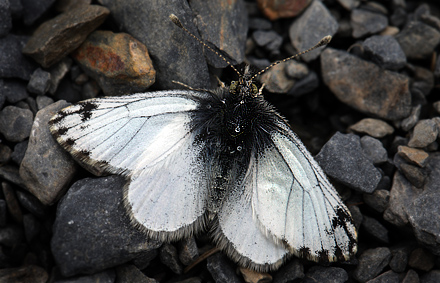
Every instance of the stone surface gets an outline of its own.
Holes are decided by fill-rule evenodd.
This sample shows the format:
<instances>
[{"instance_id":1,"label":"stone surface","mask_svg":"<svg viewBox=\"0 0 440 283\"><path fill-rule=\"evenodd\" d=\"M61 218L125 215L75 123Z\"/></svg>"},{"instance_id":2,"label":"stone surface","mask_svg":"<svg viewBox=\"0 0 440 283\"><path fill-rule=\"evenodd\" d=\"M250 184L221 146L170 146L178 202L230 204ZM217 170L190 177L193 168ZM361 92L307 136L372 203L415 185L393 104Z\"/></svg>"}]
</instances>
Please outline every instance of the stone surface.
<instances>
[{"instance_id":1,"label":"stone surface","mask_svg":"<svg viewBox=\"0 0 440 283\"><path fill-rule=\"evenodd\" d=\"M37 68L36 64L22 54L21 51L25 45L28 40L28 36L20 36L9 34L6 37L0 38L0 78L19 78L25 80L29 80L32 73Z\"/></svg>"},{"instance_id":2,"label":"stone surface","mask_svg":"<svg viewBox=\"0 0 440 283\"><path fill-rule=\"evenodd\" d=\"M49 89L50 88L51 76L49 72L45 71L40 68L37 68L33 73L28 84L27 88L29 92L39 95L44 95Z\"/></svg>"},{"instance_id":3,"label":"stone surface","mask_svg":"<svg viewBox=\"0 0 440 283\"><path fill-rule=\"evenodd\" d=\"M338 99L356 109L367 114L376 115L384 119L391 120L396 120L404 118L410 114L411 108L411 95L409 91L409 78L403 75L383 69L372 63L363 60L346 52L330 48L328 48L321 54L321 62L323 79L325 83L331 90L335 94Z\"/></svg>"},{"instance_id":4,"label":"stone surface","mask_svg":"<svg viewBox=\"0 0 440 283\"><path fill-rule=\"evenodd\" d=\"M64 77L70 70L72 63L72 59L65 57L67 58L64 58L60 61L52 66L50 69L51 80L50 83L49 93L53 95L56 91L61 81Z\"/></svg>"},{"instance_id":5,"label":"stone surface","mask_svg":"<svg viewBox=\"0 0 440 283\"><path fill-rule=\"evenodd\" d=\"M406 244L402 246L392 247L391 250L392 256L391 260L389 264L390 268L395 272L400 273L404 272L407 268L409 257L412 247L406 243Z\"/></svg>"},{"instance_id":6,"label":"stone surface","mask_svg":"<svg viewBox=\"0 0 440 283\"><path fill-rule=\"evenodd\" d=\"M295 84L295 80L287 76L286 72L286 68L289 62L281 63L276 65L260 76L260 81L265 84L265 89L273 93L285 93L289 91Z\"/></svg>"},{"instance_id":7,"label":"stone surface","mask_svg":"<svg viewBox=\"0 0 440 283\"><path fill-rule=\"evenodd\" d=\"M356 132L361 133L367 134L373 137L378 138L382 138L393 133L394 132L394 128L387 123L378 119L369 118L365 118L355 124L350 126L349 129Z\"/></svg>"},{"instance_id":8,"label":"stone surface","mask_svg":"<svg viewBox=\"0 0 440 283\"><path fill-rule=\"evenodd\" d=\"M75 276L64 279L60 279L55 281L57 283L114 283L116 279L116 274L114 270L112 269L108 269L101 272L93 273L95 274L89 275ZM131 281L126 281L129 282Z\"/></svg>"},{"instance_id":9,"label":"stone surface","mask_svg":"<svg viewBox=\"0 0 440 283\"><path fill-rule=\"evenodd\" d=\"M289 281L300 280L305 277L304 271L304 267L300 261L298 260L292 260L280 268L279 271L274 274L273 281L273 283L288 283Z\"/></svg>"},{"instance_id":10,"label":"stone surface","mask_svg":"<svg viewBox=\"0 0 440 283\"><path fill-rule=\"evenodd\" d=\"M401 282L399 276L399 274L394 272L395 271L389 270L391 271L387 271L376 277L368 281L368 283L399 283Z\"/></svg>"},{"instance_id":11,"label":"stone surface","mask_svg":"<svg viewBox=\"0 0 440 283\"><path fill-rule=\"evenodd\" d=\"M388 20L387 17L381 14L362 9L354 9L351 13L351 23L353 30L351 35L355 38L360 38L366 35L378 33L386 28L388 24Z\"/></svg>"},{"instance_id":12,"label":"stone surface","mask_svg":"<svg viewBox=\"0 0 440 283\"><path fill-rule=\"evenodd\" d=\"M407 145L410 147L422 148L427 146L436 140L438 135L438 126L436 122L432 119L425 119L419 121L414 128L412 135Z\"/></svg>"},{"instance_id":13,"label":"stone surface","mask_svg":"<svg viewBox=\"0 0 440 283\"><path fill-rule=\"evenodd\" d=\"M208 270L216 283L240 283L241 281L235 273L235 269L230 260L226 256L221 253L217 253L207 258L207 266Z\"/></svg>"},{"instance_id":14,"label":"stone surface","mask_svg":"<svg viewBox=\"0 0 440 283\"><path fill-rule=\"evenodd\" d=\"M73 160L55 141L49 131L48 122L51 117L59 110L69 105L65 102L60 101L41 110L36 115L31 134L27 151L20 167L20 175L28 190L44 204L48 205L52 204L60 198L64 193L75 172L75 164Z\"/></svg>"},{"instance_id":15,"label":"stone surface","mask_svg":"<svg viewBox=\"0 0 440 283\"><path fill-rule=\"evenodd\" d=\"M348 274L344 269L336 267L331 267L315 266L310 269L305 275L305 276L302 281L303 283L326 282L333 282L337 283L338 282L342 283L347 281L348 279Z\"/></svg>"},{"instance_id":16,"label":"stone surface","mask_svg":"<svg viewBox=\"0 0 440 283\"><path fill-rule=\"evenodd\" d=\"M375 35L366 39L362 44L366 53L370 56L373 62L374 62L383 68L391 70L398 70L404 67L406 63L406 58L405 54L399 44L394 37L390 36L383 35Z\"/></svg>"},{"instance_id":17,"label":"stone surface","mask_svg":"<svg viewBox=\"0 0 440 283\"><path fill-rule=\"evenodd\" d=\"M7 79L3 80L3 86L1 90L1 92L5 95L6 101L7 101L12 104L14 104L29 97L29 93L27 92L26 85L23 81L15 79Z\"/></svg>"},{"instance_id":18,"label":"stone surface","mask_svg":"<svg viewBox=\"0 0 440 283\"><path fill-rule=\"evenodd\" d=\"M159 254L161 262L166 266L173 272L176 274L182 274L183 272L183 268L179 260L177 249L171 244L166 243L160 248L160 252Z\"/></svg>"},{"instance_id":19,"label":"stone surface","mask_svg":"<svg viewBox=\"0 0 440 283\"><path fill-rule=\"evenodd\" d=\"M159 282L154 279L148 277L141 271L135 266L131 264L125 264L127 265L123 265L116 267L116 273L117 279L115 283L133 282L140 283L155 283Z\"/></svg>"},{"instance_id":20,"label":"stone surface","mask_svg":"<svg viewBox=\"0 0 440 283\"><path fill-rule=\"evenodd\" d=\"M53 229L54 233L51 243L52 252L63 276L70 276L84 272L91 273L122 264L142 255L146 254L160 246L157 242L148 240L143 234L132 225L123 205L122 196L122 189L126 182L124 178L115 176L92 179L88 178L78 181L71 187L58 206L57 214Z\"/></svg>"},{"instance_id":21,"label":"stone surface","mask_svg":"<svg viewBox=\"0 0 440 283\"><path fill-rule=\"evenodd\" d=\"M414 21L407 24L403 30L396 36L396 39L399 43L408 59L423 59L431 56L434 49L440 42L440 31L437 30L423 23L418 21Z\"/></svg>"},{"instance_id":22,"label":"stone surface","mask_svg":"<svg viewBox=\"0 0 440 283\"><path fill-rule=\"evenodd\" d=\"M328 175L338 181L358 191L369 193L372 193L376 188L381 179L381 174L374 166L372 162L363 152L359 137L352 134L342 134L338 132L323 146L321 150L315 158L319 164Z\"/></svg>"},{"instance_id":23,"label":"stone surface","mask_svg":"<svg viewBox=\"0 0 440 283\"><path fill-rule=\"evenodd\" d=\"M6 140L13 142L20 142L29 137L31 131L33 119L33 115L31 111L27 109L24 109L13 106L7 106L0 111L0 133L4 136Z\"/></svg>"},{"instance_id":24,"label":"stone surface","mask_svg":"<svg viewBox=\"0 0 440 283\"><path fill-rule=\"evenodd\" d=\"M199 257L199 253L198 251L197 244L194 237L189 237L191 238L185 238L180 241L179 242L179 259L182 264L186 266L190 264Z\"/></svg>"},{"instance_id":25,"label":"stone surface","mask_svg":"<svg viewBox=\"0 0 440 283\"><path fill-rule=\"evenodd\" d=\"M96 5L90 5L88 6L80 6L77 8L61 14L54 18L44 23L36 30L23 49L23 53L31 57L44 67L49 67L62 59L68 54L77 48L86 38L90 33L103 23L105 19L109 14L109 10L104 7Z\"/></svg>"},{"instance_id":26,"label":"stone surface","mask_svg":"<svg viewBox=\"0 0 440 283\"><path fill-rule=\"evenodd\" d=\"M371 236L376 240L382 243L388 244L390 239L389 240L389 236L387 228L374 218L364 215L362 225L364 233L365 232Z\"/></svg>"},{"instance_id":27,"label":"stone surface","mask_svg":"<svg viewBox=\"0 0 440 283\"><path fill-rule=\"evenodd\" d=\"M289 35L291 43L299 52L310 48L316 44L325 36L329 35L333 36L338 29L338 23L325 6L319 1L314 1L301 16L299 16L289 28ZM324 47L321 47L317 49L301 56L304 61L308 62L317 58L321 53ZM309 31L313 30L313 32Z\"/></svg>"},{"instance_id":28,"label":"stone surface","mask_svg":"<svg viewBox=\"0 0 440 283\"><path fill-rule=\"evenodd\" d=\"M380 247L378 248L365 250L362 254L359 255L359 263L354 272L354 278L361 282L365 282L374 278L387 266L391 258L391 253L389 249L385 247Z\"/></svg>"},{"instance_id":29,"label":"stone surface","mask_svg":"<svg viewBox=\"0 0 440 283\"><path fill-rule=\"evenodd\" d=\"M418 106L413 107L410 114L407 118L403 119L401 125L402 130L407 131L411 130L417 123L419 120L421 109L421 105L416 105Z\"/></svg>"},{"instance_id":30,"label":"stone surface","mask_svg":"<svg viewBox=\"0 0 440 283\"><path fill-rule=\"evenodd\" d=\"M376 190L371 194L363 194L363 199L368 206L381 213L386 209L389 203L390 197L390 192L386 190Z\"/></svg>"},{"instance_id":31,"label":"stone surface","mask_svg":"<svg viewBox=\"0 0 440 283\"><path fill-rule=\"evenodd\" d=\"M408 265L412 268L424 271L430 271L435 265L436 257L431 253L425 249L423 248L417 248L412 251L412 252L409 258Z\"/></svg>"},{"instance_id":32,"label":"stone surface","mask_svg":"<svg viewBox=\"0 0 440 283\"><path fill-rule=\"evenodd\" d=\"M156 73L154 69L146 47L140 42L131 36L125 33L114 33L110 31L95 31L89 35L85 41L72 55L73 57L85 72L89 76L96 80L106 96L122 95L139 92L143 92L154 83Z\"/></svg>"},{"instance_id":33,"label":"stone surface","mask_svg":"<svg viewBox=\"0 0 440 283\"><path fill-rule=\"evenodd\" d=\"M277 1L261 0L257 0L258 5L260 9L264 14L268 18L271 20L275 20L281 18L288 18L296 16L302 12L313 0L289 0Z\"/></svg>"},{"instance_id":34,"label":"stone surface","mask_svg":"<svg viewBox=\"0 0 440 283\"><path fill-rule=\"evenodd\" d=\"M427 176L423 169L419 167L412 165L403 163L399 165L399 170L404 174L408 181L413 185L418 188L422 188L425 182Z\"/></svg>"},{"instance_id":35,"label":"stone surface","mask_svg":"<svg viewBox=\"0 0 440 283\"><path fill-rule=\"evenodd\" d=\"M421 149L417 149L406 146L398 146L398 150L397 154L406 160L421 167L425 167L429 155L428 153Z\"/></svg>"},{"instance_id":36,"label":"stone surface","mask_svg":"<svg viewBox=\"0 0 440 283\"><path fill-rule=\"evenodd\" d=\"M383 145L379 140L369 136L365 136L361 138L361 145L364 152L372 161L375 165L383 163L387 161L388 159L388 155L386 150L383 146Z\"/></svg>"}]
</instances>

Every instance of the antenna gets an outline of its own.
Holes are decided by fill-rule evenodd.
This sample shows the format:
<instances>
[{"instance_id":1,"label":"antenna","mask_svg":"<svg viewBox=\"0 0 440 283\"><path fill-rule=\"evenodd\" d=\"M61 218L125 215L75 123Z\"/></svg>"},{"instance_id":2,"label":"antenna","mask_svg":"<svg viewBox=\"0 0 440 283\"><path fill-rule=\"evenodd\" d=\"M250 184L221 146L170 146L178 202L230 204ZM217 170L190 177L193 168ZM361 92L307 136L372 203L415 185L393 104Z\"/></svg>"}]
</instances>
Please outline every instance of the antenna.
<instances>
[{"instance_id":1,"label":"antenna","mask_svg":"<svg viewBox=\"0 0 440 283\"><path fill-rule=\"evenodd\" d=\"M219 53L214 49L208 45L203 41L192 33L186 28L183 25L177 17L176 15L172 14L169 17L172 22L177 26L182 29L188 34L195 39L201 44L206 47L213 52L222 59L230 66L231 66L234 71L240 76L242 76L240 72L221 54Z\"/></svg>"},{"instance_id":2,"label":"antenna","mask_svg":"<svg viewBox=\"0 0 440 283\"><path fill-rule=\"evenodd\" d=\"M271 68L276 65L290 60L309 52L317 48L327 45L331 40L333 36L327 35L320 40L316 45L306 50L300 52L294 55L284 59L275 62L271 64L257 73L253 75L250 79L251 82L258 76L262 74ZM182 29L188 34L195 39L201 44L206 47L213 52L222 59L242 78L242 75L224 56L208 45L199 38L192 33L186 28L185 28L176 15L172 14L169 17L172 22L177 26Z\"/></svg>"}]
</instances>

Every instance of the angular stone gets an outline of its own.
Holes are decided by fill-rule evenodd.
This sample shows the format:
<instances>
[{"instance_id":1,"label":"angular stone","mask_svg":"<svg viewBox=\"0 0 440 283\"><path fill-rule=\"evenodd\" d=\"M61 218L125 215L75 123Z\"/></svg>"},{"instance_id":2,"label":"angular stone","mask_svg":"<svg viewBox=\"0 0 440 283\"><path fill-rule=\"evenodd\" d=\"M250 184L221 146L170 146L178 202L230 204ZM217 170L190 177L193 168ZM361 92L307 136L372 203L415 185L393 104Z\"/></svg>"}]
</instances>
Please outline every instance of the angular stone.
<instances>
[{"instance_id":1,"label":"angular stone","mask_svg":"<svg viewBox=\"0 0 440 283\"><path fill-rule=\"evenodd\" d=\"M59 61L68 54L77 48L86 38L91 32L104 22L105 18L109 15L109 10L104 7L96 5L85 6L85 5L61 14L54 18L42 24L34 33L23 49L23 53L31 57L41 65L47 68Z\"/></svg>"},{"instance_id":2,"label":"angular stone","mask_svg":"<svg viewBox=\"0 0 440 283\"><path fill-rule=\"evenodd\" d=\"M401 125L402 130L407 131L411 130L416 124L419 120L421 109L421 105L417 105L417 106L412 108L411 113L408 117L402 120Z\"/></svg>"},{"instance_id":3,"label":"angular stone","mask_svg":"<svg viewBox=\"0 0 440 283\"><path fill-rule=\"evenodd\" d=\"M85 72L91 77L96 80L103 91L105 95L121 95L139 92L143 92L154 83L156 73L154 69L146 47L140 42L131 36L125 33L114 33L110 31L96 31L91 33L84 43L72 54L73 57Z\"/></svg>"},{"instance_id":4,"label":"angular stone","mask_svg":"<svg viewBox=\"0 0 440 283\"><path fill-rule=\"evenodd\" d=\"M273 21L280 18L287 18L294 17L301 13L313 0L300 0L302 1L294 0L273 1L267 0L257 0L258 5L259 9L263 12L266 17Z\"/></svg>"},{"instance_id":5,"label":"angular stone","mask_svg":"<svg viewBox=\"0 0 440 283\"><path fill-rule=\"evenodd\" d=\"M374 218L364 215L363 219L362 226L365 232L380 242L388 244L389 242L389 237L387 228Z\"/></svg>"},{"instance_id":6,"label":"angular stone","mask_svg":"<svg viewBox=\"0 0 440 283\"><path fill-rule=\"evenodd\" d=\"M387 123L378 119L369 118L365 118L355 124L350 126L349 129L356 132L361 133L367 134L373 137L378 138L382 138L393 133L394 132L394 128Z\"/></svg>"},{"instance_id":7,"label":"angular stone","mask_svg":"<svg viewBox=\"0 0 440 283\"><path fill-rule=\"evenodd\" d=\"M313 2L304 13L299 16L289 28L289 35L291 43L297 50L302 51L310 48L316 44L325 36L329 35L333 36L338 30L338 24L335 18L331 14L329 10L319 1L313 1ZM307 53L301 56L302 59L307 62L314 60L320 55L324 47L321 47L313 51Z\"/></svg>"},{"instance_id":8,"label":"angular stone","mask_svg":"<svg viewBox=\"0 0 440 283\"><path fill-rule=\"evenodd\" d=\"M380 164L386 162L388 159L388 155L386 150L383 146L383 144L379 140L372 137L366 135L366 136L362 137L361 139L361 143L364 153L372 160L373 164Z\"/></svg>"},{"instance_id":9,"label":"angular stone","mask_svg":"<svg viewBox=\"0 0 440 283\"><path fill-rule=\"evenodd\" d=\"M244 61L245 55L245 43L247 38L248 26L248 17L242 15L247 13L244 1L211 1L208 6L205 0L191 0L189 4L197 20L197 26L203 41L211 43L227 56L230 62L234 65L238 64ZM209 64L217 68L227 67L226 62L213 52L208 51L204 53Z\"/></svg>"},{"instance_id":10,"label":"angular stone","mask_svg":"<svg viewBox=\"0 0 440 283\"><path fill-rule=\"evenodd\" d=\"M231 261L227 257L221 253L217 253L207 258L207 268L216 283L239 283L242 281L238 277L235 272L235 268Z\"/></svg>"},{"instance_id":11,"label":"angular stone","mask_svg":"<svg viewBox=\"0 0 440 283\"><path fill-rule=\"evenodd\" d=\"M33 115L32 111L13 106L7 106L0 111L0 133L2 133L6 140L13 142L20 142L29 137L31 131L33 119Z\"/></svg>"},{"instance_id":12,"label":"angular stone","mask_svg":"<svg viewBox=\"0 0 440 283\"><path fill-rule=\"evenodd\" d=\"M51 244L51 250L61 272L64 276L70 276L81 273L93 273L122 264L149 253L161 245L157 242L149 239L139 230L132 225L129 217L123 205L123 188L126 182L125 178L118 176L111 176L99 178L89 178L78 181L72 186L58 205L57 215L53 228L54 232Z\"/></svg>"},{"instance_id":13,"label":"angular stone","mask_svg":"<svg viewBox=\"0 0 440 283\"><path fill-rule=\"evenodd\" d=\"M406 58L405 54L399 44L394 37L385 35L376 35L368 38L361 44L364 48L365 52L371 56L373 62L374 62L383 68L391 70L398 70L404 67L406 63Z\"/></svg>"},{"instance_id":14,"label":"angular stone","mask_svg":"<svg viewBox=\"0 0 440 283\"><path fill-rule=\"evenodd\" d=\"M173 23L169 18L170 14L175 14L186 28L194 34L198 35L197 28L193 21L193 13L190 9L186 1L178 1L168 2L167 6L160 1L147 1L129 0L121 2L110 0L99 0L98 2L110 9L112 16L118 27L143 43L148 49L150 55L154 60L154 65L157 73L155 86L162 89L174 89L183 87L171 82L174 80L188 85L194 88L210 88L210 82L207 64L202 53L204 53L202 45ZM214 25L218 23L208 23L206 25Z\"/></svg>"},{"instance_id":15,"label":"angular stone","mask_svg":"<svg viewBox=\"0 0 440 283\"><path fill-rule=\"evenodd\" d=\"M426 178L426 174L422 168L413 165L402 163L404 164L400 164L399 168L400 170L410 182L413 185L418 188L422 188L425 182Z\"/></svg>"},{"instance_id":16,"label":"angular stone","mask_svg":"<svg viewBox=\"0 0 440 283\"><path fill-rule=\"evenodd\" d=\"M383 282L390 283L398 283L402 282L400 280L399 274L391 270L389 270L372 279L367 282L370 283L385 283Z\"/></svg>"},{"instance_id":17,"label":"angular stone","mask_svg":"<svg viewBox=\"0 0 440 283\"><path fill-rule=\"evenodd\" d=\"M37 68L31 76L30 80L27 87L28 91L35 94L40 95L44 95L49 89L51 80L51 76L49 72L45 71L40 68Z\"/></svg>"},{"instance_id":18,"label":"angular stone","mask_svg":"<svg viewBox=\"0 0 440 283\"><path fill-rule=\"evenodd\" d=\"M408 143L408 146L413 147L422 148L427 146L436 140L438 135L438 127L436 121L432 119L426 119L424 120L420 120L416 125L413 130L412 135Z\"/></svg>"},{"instance_id":19,"label":"angular stone","mask_svg":"<svg viewBox=\"0 0 440 283\"><path fill-rule=\"evenodd\" d=\"M432 55L434 49L440 42L440 31L437 30L421 22L417 21L414 21L407 24L403 30L396 36L396 39L399 43L402 48L408 59L423 59L428 57Z\"/></svg>"},{"instance_id":20,"label":"angular stone","mask_svg":"<svg viewBox=\"0 0 440 283\"><path fill-rule=\"evenodd\" d=\"M398 146L398 150L397 154L398 154L406 160L420 167L424 167L426 164L429 154L423 150L421 149L417 149L406 146Z\"/></svg>"},{"instance_id":21,"label":"angular stone","mask_svg":"<svg viewBox=\"0 0 440 283\"><path fill-rule=\"evenodd\" d=\"M28 148L20 167L20 175L28 190L30 192L40 200L43 204L48 205L52 204L60 198L64 193L75 172L76 167L73 160L55 141L49 131L48 122L51 117L59 110L69 105L64 101L60 101L39 111L36 116L32 129L32 133L29 142Z\"/></svg>"},{"instance_id":22,"label":"angular stone","mask_svg":"<svg viewBox=\"0 0 440 283\"><path fill-rule=\"evenodd\" d=\"M29 93L27 92L26 85L22 80L12 79L5 79L3 82L3 86L1 90L4 95L5 95L6 101L7 101L11 104L16 104L16 103L29 97Z\"/></svg>"},{"instance_id":23,"label":"angular stone","mask_svg":"<svg viewBox=\"0 0 440 283\"><path fill-rule=\"evenodd\" d=\"M384 119L391 120L396 120L404 118L410 114L411 108L411 95L409 91L409 78L403 75L383 69L372 63L361 59L344 51L328 48L321 55L321 62L323 78L325 83L337 97L341 101L360 111L370 115L376 115Z\"/></svg>"},{"instance_id":24,"label":"angular stone","mask_svg":"<svg viewBox=\"0 0 440 283\"><path fill-rule=\"evenodd\" d=\"M295 80L287 76L286 72L286 68L289 62L284 62L286 63L281 63L271 68L260 77L260 81L265 84L265 89L273 93L285 93L291 89L295 85Z\"/></svg>"},{"instance_id":25,"label":"angular stone","mask_svg":"<svg viewBox=\"0 0 440 283\"><path fill-rule=\"evenodd\" d=\"M0 56L0 78L19 78L25 80L29 80L31 75L38 65L33 62L23 55L21 51L27 42L29 37L25 36L20 36L9 34L6 37L0 38L0 54L3 56Z\"/></svg>"},{"instance_id":26,"label":"angular stone","mask_svg":"<svg viewBox=\"0 0 440 283\"><path fill-rule=\"evenodd\" d=\"M381 213L386 209L389 203L390 197L390 192L386 190L376 190L371 194L363 194L363 199L368 206Z\"/></svg>"},{"instance_id":27,"label":"angular stone","mask_svg":"<svg viewBox=\"0 0 440 283\"><path fill-rule=\"evenodd\" d=\"M178 274L182 274L183 272L183 268L180 262L179 261L177 250L172 244L166 243L165 242L160 249L160 253L159 254L161 262L170 269L173 273Z\"/></svg>"},{"instance_id":28,"label":"angular stone","mask_svg":"<svg viewBox=\"0 0 440 283\"><path fill-rule=\"evenodd\" d=\"M342 183L358 191L368 193L372 193L376 188L382 177L381 173L375 167L370 159L364 154L360 143L360 139L358 136L351 134L342 134L337 132L322 148L315 159L329 176Z\"/></svg>"},{"instance_id":29,"label":"angular stone","mask_svg":"<svg viewBox=\"0 0 440 283\"><path fill-rule=\"evenodd\" d=\"M366 35L373 34L377 33L385 29L388 25L388 21L387 17L381 14L361 9L354 9L351 13L351 23L353 30L351 35L355 38L360 38Z\"/></svg>"},{"instance_id":30,"label":"angular stone","mask_svg":"<svg viewBox=\"0 0 440 283\"><path fill-rule=\"evenodd\" d=\"M361 282L365 282L379 275L382 270L387 266L391 258L391 253L389 249L384 247L380 247L378 248L365 250L359 257L359 263L357 267L354 272L354 278Z\"/></svg>"},{"instance_id":31,"label":"angular stone","mask_svg":"<svg viewBox=\"0 0 440 283\"><path fill-rule=\"evenodd\" d=\"M72 64L72 59L66 57L59 62L54 65L50 68L51 80L50 84L49 93L53 95L56 91L60 83L62 78L70 71L70 68Z\"/></svg>"}]
</instances>

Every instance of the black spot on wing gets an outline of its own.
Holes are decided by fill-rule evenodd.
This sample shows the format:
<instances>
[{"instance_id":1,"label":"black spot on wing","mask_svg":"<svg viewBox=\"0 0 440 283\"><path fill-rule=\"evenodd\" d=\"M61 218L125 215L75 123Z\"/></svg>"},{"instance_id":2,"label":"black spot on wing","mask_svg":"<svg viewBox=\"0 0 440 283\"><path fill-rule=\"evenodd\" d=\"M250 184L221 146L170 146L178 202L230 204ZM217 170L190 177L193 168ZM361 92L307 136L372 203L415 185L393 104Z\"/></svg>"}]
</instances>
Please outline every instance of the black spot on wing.
<instances>
[{"instance_id":1,"label":"black spot on wing","mask_svg":"<svg viewBox=\"0 0 440 283\"><path fill-rule=\"evenodd\" d=\"M322 250L318 252L318 258L319 262L323 263L325 262L329 262L330 260L329 255L329 251L327 250Z\"/></svg>"},{"instance_id":2,"label":"black spot on wing","mask_svg":"<svg viewBox=\"0 0 440 283\"><path fill-rule=\"evenodd\" d=\"M86 101L82 103L80 109L78 110L78 114L80 114L81 120L83 122L84 122L90 119L92 115L92 111L98 108L98 105L94 103L89 101Z\"/></svg>"},{"instance_id":3,"label":"black spot on wing","mask_svg":"<svg viewBox=\"0 0 440 283\"><path fill-rule=\"evenodd\" d=\"M303 247L299 249L299 257L302 258L311 258L311 256L310 249L307 247Z\"/></svg>"},{"instance_id":4,"label":"black spot on wing","mask_svg":"<svg viewBox=\"0 0 440 283\"><path fill-rule=\"evenodd\" d=\"M332 220L332 225L333 229L336 229L338 227L345 228L347 224L348 223L352 223L352 219L351 217L342 207L338 206L336 209L336 215Z\"/></svg>"},{"instance_id":5,"label":"black spot on wing","mask_svg":"<svg viewBox=\"0 0 440 283\"><path fill-rule=\"evenodd\" d=\"M65 144L70 147L74 146L75 142L75 140L70 138L69 138L65 140Z\"/></svg>"}]
</instances>

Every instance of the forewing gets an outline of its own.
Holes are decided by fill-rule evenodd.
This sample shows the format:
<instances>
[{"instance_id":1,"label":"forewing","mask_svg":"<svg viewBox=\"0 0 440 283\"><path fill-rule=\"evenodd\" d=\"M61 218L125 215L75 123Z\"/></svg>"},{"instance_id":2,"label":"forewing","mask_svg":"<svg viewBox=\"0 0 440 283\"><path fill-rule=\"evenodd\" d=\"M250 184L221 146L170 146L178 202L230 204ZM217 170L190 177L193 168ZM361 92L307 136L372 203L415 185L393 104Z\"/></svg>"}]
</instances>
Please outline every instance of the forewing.
<instances>
[{"instance_id":1,"label":"forewing","mask_svg":"<svg viewBox=\"0 0 440 283\"><path fill-rule=\"evenodd\" d=\"M279 130L271 133L271 143L261 152L255 155L255 164L252 169L254 181L246 185L246 190L252 192L252 205L255 219L261 224L262 230L273 237L276 242L283 243L295 255L315 261L325 261L348 260L356 251L356 232L349 211L342 202L337 193L313 158L296 136L284 123L280 121Z\"/></svg>"},{"instance_id":2,"label":"forewing","mask_svg":"<svg viewBox=\"0 0 440 283\"><path fill-rule=\"evenodd\" d=\"M128 96L103 98L87 100L62 110L51 119L50 128L57 141L76 158L91 166L99 166L109 173L115 173L127 175L131 179L125 188L125 203L133 221L152 235L165 240L179 238L202 227L206 205L207 180L201 174L204 163L197 159L203 144L200 140L196 142L198 131L192 122L192 115L199 110L200 92L178 90L136 94Z\"/></svg>"}]
</instances>

